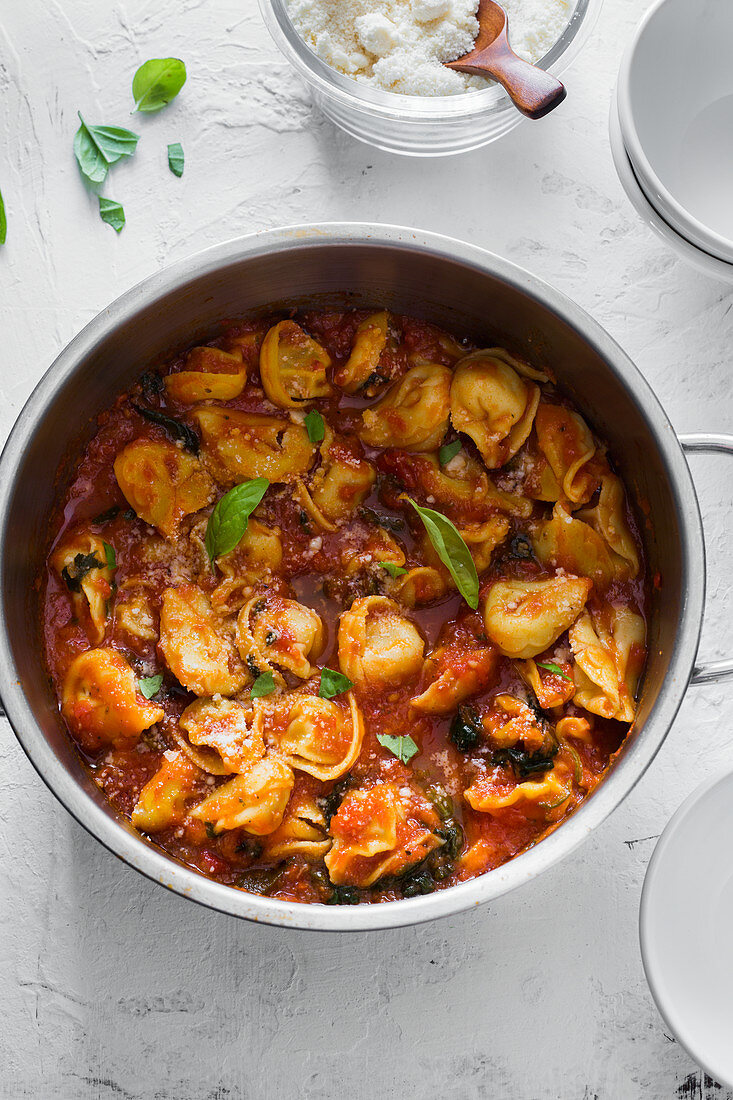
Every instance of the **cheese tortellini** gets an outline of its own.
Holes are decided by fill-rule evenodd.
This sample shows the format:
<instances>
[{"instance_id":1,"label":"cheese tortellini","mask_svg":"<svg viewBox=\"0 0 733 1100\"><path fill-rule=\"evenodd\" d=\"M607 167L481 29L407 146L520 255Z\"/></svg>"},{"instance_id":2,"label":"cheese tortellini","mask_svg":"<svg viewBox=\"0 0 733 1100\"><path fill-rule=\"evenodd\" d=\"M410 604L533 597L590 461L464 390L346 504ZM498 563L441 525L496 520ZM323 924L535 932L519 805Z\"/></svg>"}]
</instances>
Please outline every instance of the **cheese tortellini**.
<instances>
[{"instance_id":1,"label":"cheese tortellini","mask_svg":"<svg viewBox=\"0 0 733 1100\"><path fill-rule=\"evenodd\" d=\"M377 391L378 385L386 380L379 375L379 362L388 340L390 320L388 311L380 311L369 316L359 324L348 360L335 371L334 383L350 395L362 390L368 396Z\"/></svg>"},{"instance_id":2,"label":"cheese tortellini","mask_svg":"<svg viewBox=\"0 0 733 1100\"><path fill-rule=\"evenodd\" d=\"M219 693L230 697L240 691L252 678L242 662L234 644L233 633L228 623L213 611L211 601L202 590L192 584L164 590L162 598L160 624L160 647L169 668L183 686L199 695L209 696Z\"/></svg>"},{"instance_id":3,"label":"cheese tortellini","mask_svg":"<svg viewBox=\"0 0 733 1100\"><path fill-rule=\"evenodd\" d=\"M165 375L164 382L167 394L181 404L194 404L207 400L225 401L238 397L242 392L246 383L246 369L243 363L241 351L230 353L217 348L204 346L192 348L187 354L184 367L181 371Z\"/></svg>"},{"instance_id":4,"label":"cheese tortellini","mask_svg":"<svg viewBox=\"0 0 733 1100\"><path fill-rule=\"evenodd\" d=\"M521 377L505 360L490 351L472 353L461 360L455 369L450 389L450 415L454 428L472 437L489 470L501 466L517 452L529 435L539 402L540 390L536 384Z\"/></svg>"},{"instance_id":5,"label":"cheese tortellini","mask_svg":"<svg viewBox=\"0 0 733 1100\"><path fill-rule=\"evenodd\" d=\"M168 750L163 755L160 768L142 789L131 815L131 823L143 832L154 834L179 824L186 818L189 804L195 800L198 783L202 775L200 770L182 751Z\"/></svg>"},{"instance_id":6,"label":"cheese tortellini","mask_svg":"<svg viewBox=\"0 0 733 1100\"><path fill-rule=\"evenodd\" d=\"M80 653L71 664L64 679L61 706L63 716L84 747L95 750L106 744L121 746L136 742L143 732L164 718L165 713L161 707L146 700L140 692L134 671L122 654L112 648L95 648Z\"/></svg>"},{"instance_id":7,"label":"cheese tortellini","mask_svg":"<svg viewBox=\"0 0 733 1100\"><path fill-rule=\"evenodd\" d=\"M216 788L214 792L192 810L190 816L195 819L208 824L214 834L241 828L252 835L261 836L274 832L282 822L294 783L294 774L291 768L276 756L268 755L248 770Z\"/></svg>"},{"instance_id":8,"label":"cheese tortellini","mask_svg":"<svg viewBox=\"0 0 733 1100\"><path fill-rule=\"evenodd\" d=\"M78 617L87 616L89 623L87 632L92 643L98 645L104 638L113 583L113 569L110 563L113 551L100 537L84 532L78 532L58 546L51 555L51 564L65 582L72 594L72 601Z\"/></svg>"},{"instance_id":9,"label":"cheese tortellini","mask_svg":"<svg viewBox=\"0 0 733 1100\"><path fill-rule=\"evenodd\" d=\"M319 697L302 695L296 698L288 710L284 723L279 731L271 730L271 735L275 738L279 754L291 766L324 781L337 779L351 768L359 755L364 735L364 726L362 714L352 692L348 696L348 705Z\"/></svg>"},{"instance_id":10,"label":"cheese tortellini","mask_svg":"<svg viewBox=\"0 0 733 1100\"><path fill-rule=\"evenodd\" d=\"M436 364L411 367L403 377L394 383L378 403L364 411L359 435L363 442L374 447L397 447L409 451L432 451L439 445L449 425L451 373L449 368Z\"/></svg>"},{"instance_id":11,"label":"cheese tortellini","mask_svg":"<svg viewBox=\"0 0 733 1100\"><path fill-rule=\"evenodd\" d=\"M511 580L494 582L485 597L483 615L487 634L505 655L516 658L530 658L542 652L572 625L584 607L592 586L592 581L584 577L558 576L546 580L528 581Z\"/></svg>"},{"instance_id":12,"label":"cheese tortellini","mask_svg":"<svg viewBox=\"0 0 733 1100\"><path fill-rule=\"evenodd\" d=\"M309 861L321 860L331 847L332 841L328 833L325 816L314 795L296 785L290 798L284 818L276 830L263 838L262 842L264 855L268 860L279 861L295 856Z\"/></svg>"},{"instance_id":13,"label":"cheese tortellini","mask_svg":"<svg viewBox=\"0 0 733 1100\"><path fill-rule=\"evenodd\" d=\"M572 777L564 767L557 765L539 779L531 779L514 785L509 789L498 787L489 780L481 779L464 792L465 799L473 809L484 813L497 814L504 810L512 808L521 808L530 815L533 810L544 816L549 812L562 806L570 798L572 791Z\"/></svg>"},{"instance_id":14,"label":"cheese tortellini","mask_svg":"<svg viewBox=\"0 0 733 1100\"><path fill-rule=\"evenodd\" d=\"M175 536L184 517L203 508L214 499L214 482L196 457L166 441L139 439L127 445L119 454L114 463L114 470L119 486L128 502L139 517L168 537Z\"/></svg>"},{"instance_id":15,"label":"cheese tortellini","mask_svg":"<svg viewBox=\"0 0 733 1100\"><path fill-rule=\"evenodd\" d=\"M180 729L186 734L186 739L180 738L179 745L200 768L212 774L226 774L245 772L265 754L262 732L254 722L250 723L248 714L242 705L232 700L218 696L214 698L199 698L187 706L179 720Z\"/></svg>"},{"instance_id":16,"label":"cheese tortellini","mask_svg":"<svg viewBox=\"0 0 733 1100\"><path fill-rule=\"evenodd\" d=\"M349 610L341 614L338 633L339 663L342 672L355 684L363 687L382 684L398 684L416 676L423 666L424 641L414 623L405 616L397 603L386 596L370 596L356 599Z\"/></svg>"},{"instance_id":17,"label":"cheese tortellini","mask_svg":"<svg viewBox=\"0 0 733 1100\"><path fill-rule=\"evenodd\" d=\"M314 458L314 448L303 425L276 417L246 412L230 408L203 405L193 409L192 414L201 431L203 456L209 469L219 484L230 486L263 476L273 483L294 481L308 470Z\"/></svg>"},{"instance_id":18,"label":"cheese tortellini","mask_svg":"<svg viewBox=\"0 0 733 1100\"><path fill-rule=\"evenodd\" d=\"M321 462L312 477L310 486L306 487L305 483L299 482L294 494L306 512L322 530L335 531L339 525L349 520L371 491L376 480L376 471L351 442L336 437L326 424L324 438L320 448Z\"/></svg>"},{"instance_id":19,"label":"cheese tortellini","mask_svg":"<svg viewBox=\"0 0 733 1100\"><path fill-rule=\"evenodd\" d=\"M596 453L596 444L586 424L579 414L563 406L546 404L543 400L536 411L535 424L538 443L548 462L556 485L556 495L551 492L548 499L558 499L562 496L576 507L590 499L598 485L598 480L590 464Z\"/></svg>"},{"instance_id":20,"label":"cheese tortellini","mask_svg":"<svg viewBox=\"0 0 733 1100\"><path fill-rule=\"evenodd\" d=\"M575 659L575 703L592 713L630 723L635 713L635 695L643 658L646 631L643 618L626 606L609 607L593 617L586 610L568 632Z\"/></svg>"},{"instance_id":21,"label":"cheese tortellini","mask_svg":"<svg viewBox=\"0 0 733 1100\"><path fill-rule=\"evenodd\" d=\"M270 593L253 598L244 606L237 619L236 643L243 660L261 672L276 668L290 672L302 679L307 679L313 672L313 663L323 650L325 633L320 617L315 611L291 599Z\"/></svg>"},{"instance_id":22,"label":"cheese tortellini","mask_svg":"<svg viewBox=\"0 0 733 1100\"><path fill-rule=\"evenodd\" d=\"M331 363L329 354L294 321L285 320L275 325L267 333L260 349L260 373L266 396L276 405L282 408L296 408L302 406L303 402L326 396L332 391L325 374Z\"/></svg>"}]
</instances>

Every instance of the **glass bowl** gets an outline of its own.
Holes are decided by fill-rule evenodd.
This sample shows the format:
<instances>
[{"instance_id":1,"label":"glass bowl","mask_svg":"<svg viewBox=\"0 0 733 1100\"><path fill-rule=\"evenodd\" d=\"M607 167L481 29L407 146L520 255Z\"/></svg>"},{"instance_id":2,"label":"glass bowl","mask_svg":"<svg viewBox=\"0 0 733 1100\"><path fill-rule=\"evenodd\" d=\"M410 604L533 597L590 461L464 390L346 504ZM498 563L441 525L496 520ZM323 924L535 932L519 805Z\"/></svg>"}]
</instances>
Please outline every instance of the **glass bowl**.
<instances>
[{"instance_id":1,"label":"glass bowl","mask_svg":"<svg viewBox=\"0 0 733 1100\"><path fill-rule=\"evenodd\" d=\"M443 156L469 151L490 143L516 127L525 117L514 107L502 86L492 85L483 90L446 96L424 97L393 93L374 88L336 71L314 53L293 27L287 12L286 0L259 0L262 17L276 44L311 90L313 101L328 118L354 138L390 152L414 156ZM577 54L591 30L603 0L576 0L575 8L564 33L538 64L556 75L562 72Z\"/></svg>"}]
</instances>

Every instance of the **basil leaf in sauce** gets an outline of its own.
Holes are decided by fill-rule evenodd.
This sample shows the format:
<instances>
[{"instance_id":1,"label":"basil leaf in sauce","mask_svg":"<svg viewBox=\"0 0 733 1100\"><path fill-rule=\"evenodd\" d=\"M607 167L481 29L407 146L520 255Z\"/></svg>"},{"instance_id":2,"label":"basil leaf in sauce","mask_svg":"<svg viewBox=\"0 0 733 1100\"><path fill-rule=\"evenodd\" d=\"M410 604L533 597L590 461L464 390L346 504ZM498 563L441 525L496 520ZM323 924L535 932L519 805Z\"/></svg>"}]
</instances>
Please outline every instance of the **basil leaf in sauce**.
<instances>
[{"instance_id":1,"label":"basil leaf in sauce","mask_svg":"<svg viewBox=\"0 0 733 1100\"><path fill-rule=\"evenodd\" d=\"M163 428L173 439L180 440L188 451L197 455L199 451L199 439L194 430L189 426L180 421L176 420L157 410L149 409L131 402L133 408L145 419Z\"/></svg>"},{"instance_id":2,"label":"basil leaf in sauce","mask_svg":"<svg viewBox=\"0 0 733 1100\"><path fill-rule=\"evenodd\" d=\"M377 734L377 739L380 744L387 749L404 764L408 764L409 760L419 752L419 748L411 736L407 735L396 736L387 734Z\"/></svg>"},{"instance_id":3,"label":"basil leaf in sauce","mask_svg":"<svg viewBox=\"0 0 733 1100\"><path fill-rule=\"evenodd\" d=\"M475 564L466 543L454 525L446 516L434 510L421 507L408 497L407 499L419 516L434 548L440 559L449 571L461 594L469 606L475 610L478 606L479 583Z\"/></svg>"},{"instance_id":4,"label":"basil leaf in sauce","mask_svg":"<svg viewBox=\"0 0 733 1100\"><path fill-rule=\"evenodd\" d=\"M308 412L305 418L304 422L310 442L315 443L319 443L324 439L325 433L325 424L322 415L317 410L313 409Z\"/></svg>"},{"instance_id":5,"label":"basil leaf in sauce","mask_svg":"<svg viewBox=\"0 0 733 1100\"><path fill-rule=\"evenodd\" d=\"M354 686L348 677L337 671L332 670L328 668L322 668L321 673L319 691L319 697L329 699L349 690Z\"/></svg>"},{"instance_id":6,"label":"basil leaf in sauce","mask_svg":"<svg viewBox=\"0 0 733 1100\"><path fill-rule=\"evenodd\" d=\"M140 66L133 77L132 92L135 102L135 110L149 113L159 111L176 97L185 83L187 74L184 62L175 58L150 59Z\"/></svg>"},{"instance_id":7,"label":"basil leaf in sauce","mask_svg":"<svg viewBox=\"0 0 733 1100\"><path fill-rule=\"evenodd\" d=\"M177 177L182 177L184 169L184 153L181 143L173 143L167 145L168 161L169 169Z\"/></svg>"},{"instance_id":8,"label":"basil leaf in sauce","mask_svg":"<svg viewBox=\"0 0 733 1100\"><path fill-rule=\"evenodd\" d=\"M106 542L103 542L107 567L111 570L115 570L117 566L115 549L112 545Z\"/></svg>"},{"instance_id":9,"label":"basil leaf in sauce","mask_svg":"<svg viewBox=\"0 0 733 1100\"><path fill-rule=\"evenodd\" d=\"M262 499L271 483L265 478L257 478L238 485L224 495L217 503L209 518L205 536L205 546L211 562L217 557L227 554L237 546L247 529L249 517Z\"/></svg>"},{"instance_id":10,"label":"basil leaf in sauce","mask_svg":"<svg viewBox=\"0 0 733 1100\"><path fill-rule=\"evenodd\" d=\"M147 699L151 699L161 688L163 681L163 673L149 677L143 678L138 681L138 687L141 694Z\"/></svg>"},{"instance_id":11,"label":"basil leaf in sauce","mask_svg":"<svg viewBox=\"0 0 733 1100\"><path fill-rule=\"evenodd\" d=\"M559 666L552 662L537 662L537 667L542 668L566 680L571 681L572 678Z\"/></svg>"},{"instance_id":12,"label":"basil leaf in sauce","mask_svg":"<svg viewBox=\"0 0 733 1100\"><path fill-rule=\"evenodd\" d=\"M61 575L67 586L73 592L81 592L81 582L86 575L93 569L101 569L104 567L97 557L95 552L88 554L79 553L75 555L72 564L73 572L66 566L61 570Z\"/></svg>"},{"instance_id":13,"label":"basil leaf in sauce","mask_svg":"<svg viewBox=\"0 0 733 1100\"><path fill-rule=\"evenodd\" d=\"M5 207L2 194L0 191L0 245L5 245L7 233L7 220Z\"/></svg>"},{"instance_id":14,"label":"basil leaf in sauce","mask_svg":"<svg viewBox=\"0 0 733 1100\"><path fill-rule=\"evenodd\" d=\"M450 443L444 445L439 448L438 456L440 465L445 466L455 457L462 448L462 444L460 439L456 439Z\"/></svg>"},{"instance_id":15,"label":"basil leaf in sauce","mask_svg":"<svg viewBox=\"0 0 733 1100\"><path fill-rule=\"evenodd\" d=\"M257 677L250 689L250 697L254 699L266 696L274 692L276 687L273 672L264 672Z\"/></svg>"},{"instance_id":16,"label":"basil leaf in sauce","mask_svg":"<svg viewBox=\"0 0 733 1100\"><path fill-rule=\"evenodd\" d=\"M122 205L110 199L99 196L99 211L101 219L108 224L118 233L124 228L126 220Z\"/></svg>"},{"instance_id":17,"label":"basil leaf in sauce","mask_svg":"<svg viewBox=\"0 0 733 1100\"><path fill-rule=\"evenodd\" d=\"M394 579L407 573L406 569L392 562L387 562L381 561L377 563L380 567L385 569L390 575Z\"/></svg>"},{"instance_id":18,"label":"basil leaf in sauce","mask_svg":"<svg viewBox=\"0 0 733 1100\"><path fill-rule=\"evenodd\" d=\"M125 156L131 156L135 151L140 136L130 131L119 127L93 126L86 123L79 111L81 125L74 138L74 152L82 173L90 183L100 183L105 180L109 167Z\"/></svg>"}]
</instances>

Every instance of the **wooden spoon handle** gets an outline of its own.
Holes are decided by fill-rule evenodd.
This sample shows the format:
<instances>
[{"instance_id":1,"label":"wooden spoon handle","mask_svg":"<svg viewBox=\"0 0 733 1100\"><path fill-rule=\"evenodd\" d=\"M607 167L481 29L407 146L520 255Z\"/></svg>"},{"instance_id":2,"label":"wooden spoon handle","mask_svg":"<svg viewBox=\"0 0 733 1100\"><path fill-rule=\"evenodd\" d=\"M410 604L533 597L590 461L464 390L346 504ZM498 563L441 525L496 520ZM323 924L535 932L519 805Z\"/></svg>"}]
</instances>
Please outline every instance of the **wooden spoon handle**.
<instances>
[{"instance_id":1,"label":"wooden spoon handle","mask_svg":"<svg viewBox=\"0 0 733 1100\"><path fill-rule=\"evenodd\" d=\"M475 56L473 65L462 66L462 71L482 76L490 76L499 81L505 89L516 106L523 114L532 119L542 118L559 105L565 98L567 93L563 84L550 73L528 63L508 48L500 53L492 50L490 70L480 65L480 55Z\"/></svg>"}]
</instances>

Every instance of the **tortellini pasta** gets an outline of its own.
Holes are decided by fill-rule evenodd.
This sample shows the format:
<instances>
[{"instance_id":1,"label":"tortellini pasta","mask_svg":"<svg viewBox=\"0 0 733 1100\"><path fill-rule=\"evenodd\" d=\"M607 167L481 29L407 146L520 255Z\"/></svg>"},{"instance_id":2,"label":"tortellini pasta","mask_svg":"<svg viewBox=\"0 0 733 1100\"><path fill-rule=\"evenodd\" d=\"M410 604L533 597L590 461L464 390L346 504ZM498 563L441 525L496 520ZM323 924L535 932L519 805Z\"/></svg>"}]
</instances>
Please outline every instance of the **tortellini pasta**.
<instances>
[{"instance_id":1,"label":"tortellini pasta","mask_svg":"<svg viewBox=\"0 0 733 1100\"><path fill-rule=\"evenodd\" d=\"M275 831L263 838L263 853L266 858L273 861L280 861L295 856L310 861L322 859L331 846L332 842L327 830L325 817L314 796L296 784L289 802L282 822Z\"/></svg>"},{"instance_id":2,"label":"tortellini pasta","mask_svg":"<svg viewBox=\"0 0 733 1100\"><path fill-rule=\"evenodd\" d=\"M209 469L220 484L230 486L259 477L266 477L271 483L292 482L307 472L314 458L314 449L304 425L275 417L246 412L230 408L203 405L193 409L192 414L201 431L203 454Z\"/></svg>"},{"instance_id":3,"label":"tortellini pasta","mask_svg":"<svg viewBox=\"0 0 733 1100\"><path fill-rule=\"evenodd\" d=\"M528 581L511 580L498 581L491 586L484 600L483 614L487 635L507 656L517 658L530 658L542 652L572 625L584 607L592 586L592 581L584 577L557 576L546 580Z\"/></svg>"},{"instance_id":4,"label":"tortellini pasta","mask_svg":"<svg viewBox=\"0 0 733 1100\"><path fill-rule=\"evenodd\" d=\"M280 730L270 727L271 736L275 738L279 755L292 767L325 781L337 779L351 768L359 755L364 735L364 726L362 714L352 692L348 692L348 707L339 702L308 695L298 696L287 710L285 720Z\"/></svg>"},{"instance_id":5,"label":"tortellini pasta","mask_svg":"<svg viewBox=\"0 0 733 1100\"><path fill-rule=\"evenodd\" d=\"M106 744L121 746L136 742L143 732L164 718L165 713L161 707L145 699L139 690L137 678L132 668L120 652L110 648L97 648L82 652L73 660L64 678L61 706L63 716L84 747L93 751Z\"/></svg>"},{"instance_id":6,"label":"tortellini pasta","mask_svg":"<svg viewBox=\"0 0 733 1100\"><path fill-rule=\"evenodd\" d=\"M567 802L572 792L572 778L564 767L557 765L539 779L526 781L513 785L507 789L495 784L490 778L480 779L464 792L465 799L473 809L484 813L497 814L504 810L516 807L531 812L534 808L543 816Z\"/></svg>"},{"instance_id":7,"label":"tortellini pasta","mask_svg":"<svg viewBox=\"0 0 733 1100\"><path fill-rule=\"evenodd\" d=\"M332 882L367 887L386 875L393 875L422 860L444 842L436 835L439 822L432 808L408 787L379 783L369 789L347 792L330 824L333 845L324 858Z\"/></svg>"},{"instance_id":8,"label":"tortellini pasta","mask_svg":"<svg viewBox=\"0 0 733 1100\"><path fill-rule=\"evenodd\" d=\"M154 834L179 824L186 818L188 805L195 799L197 783L202 774L199 768L182 752L168 749L163 755L159 769L143 788L132 811L131 821L134 826L144 832Z\"/></svg>"},{"instance_id":9,"label":"tortellini pasta","mask_svg":"<svg viewBox=\"0 0 733 1100\"><path fill-rule=\"evenodd\" d=\"M425 713L445 714L454 712L461 703L472 695L488 687L493 677L498 661L498 652L493 645L480 645L473 639L459 635L455 638L436 648L426 662L425 672L430 684L412 700L412 707Z\"/></svg>"},{"instance_id":10,"label":"tortellini pasta","mask_svg":"<svg viewBox=\"0 0 733 1100\"><path fill-rule=\"evenodd\" d=\"M432 451L439 445L449 425L451 373L449 368L436 364L412 367L401 379L392 384L378 404L363 411L359 434L362 441L373 447L397 447L409 451Z\"/></svg>"},{"instance_id":11,"label":"tortellini pasta","mask_svg":"<svg viewBox=\"0 0 733 1100\"><path fill-rule=\"evenodd\" d=\"M246 773L238 775L215 789L213 793L191 811L190 817L208 824L214 833L241 828L252 835L263 836L275 831L282 822L294 783L294 774L291 768L276 756L268 755L250 768Z\"/></svg>"},{"instance_id":12,"label":"tortellini pasta","mask_svg":"<svg viewBox=\"0 0 733 1100\"><path fill-rule=\"evenodd\" d=\"M575 703L592 713L630 723L636 714L634 700L644 652L645 634L644 619L626 606L607 608L594 618L586 610L568 633L575 660Z\"/></svg>"},{"instance_id":13,"label":"tortellini pasta","mask_svg":"<svg viewBox=\"0 0 733 1100\"><path fill-rule=\"evenodd\" d=\"M187 742L182 739L178 742L182 749L204 770L213 774L225 774L245 772L265 754L262 731L253 721L250 725L249 717L243 706L232 700L220 697L212 698L198 698L183 711L178 724L187 736Z\"/></svg>"},{"instance_id":14,"label":"tortellini pasta","mask_svg":"<svg viewBox=\"0 0 733 1100\"><path fill-rule=\"evenodd\" d=\"M126 499L139 517L168 537L175 536L184 517L201 509L214 499L214 483L197 458L166 441L139 439L127 445L115 459L114 470L118 483Z\"/></svg>"},{"instance_id":15,"label":"tortellini pasta","mask_svg":"<svg viewBox=\"0 0 733 1100\"><path fill-rule=\"evenodd\" d=\"M589 464L596 453L596 444L586 424L579 414L562 406L549 404L542 401L536 411L535 428L539 445L547 460L562 494L571 504L576 506L589 500L598 485L598 479Z\"/></svg>"},{"instance_id":16,"label":"tortellini pasta","mask_svg":"<svg viewBox=\"0 0 733 1100\"><path fill-rule=\"evenodd\" d=\"M338 633L339 663L341 670L354 684L362 686L385 684L397 684L413 678L423 667L424 640L411 620L404 616L398 604L386 596L370 596L356 599L349 610L341 614Z\"/></svg>"},{"instance_id":17,"label":"tortellini pasta","mask_svg":"<svg viewBox=\"0 0 733 1100\"><path fill-rule=\"evenodd\" d=\"M294 321L287 320L278 323L268 330L260 350L260 373L266 396L276 405L282 408L302 407L303 402L326 396L332 391L325 374L331 363L329 354Z\"/></svg>"},{"instance_id":18,"label":"tortellini pasta","mask_svg":"<svg viewBox=\"0 0 733 1100\"><path fill-rule=\"evenodd\" d=\"M199 695L210 696L218 693L228 696L236 694L251 680L251 675L242 663L234 644L233 633L227 622L213 611L210 600L202 590L192 584L164 590L162 598L160 622L160 647L169 668L183 686Z\"/></svg>"},{"instance_id":19,"label":"tortellini pasta","mask_svg":"<svg viewBox=\"0 0 733 1100\"><path fill-rule=\"evenodd\" d=\"M350 395L362 390L369 396L381 381L378 370L381 356L387 344L390 320L388 311L382 311L369 315L357 328L350 356L346 362L335 371L334 383Z\"/></svg>"},{"instance_id":20,"label":"tortellini pasta","mask_svg":"<svg viewBox=\"0 0 733 1100\"><path fill-rule=\"evenodd\" d=\"M530 433L539 402L540 391L537 385L520 377L507 362L488 351L472 353L461 360L455 369L450 389L450 416L455 429L468 435L473 439L487 466L492 469L504 464L518 451Z\"/></svg>"},{"instance_id":21,"label":"tortellini pasta","mask_svg":"<svg viewBox=\"0 0 733 1100\"><path fill-rule=\"evenodd\" d=\"M213 347L202 346L193 348L188 352L183 370L165 376L164 383L168 396L182 404L193 404L207 400L229 400L240 396L246 383L246 371L241 352L232 353Z\"/></svg>"},{"instance_id":22,"label":"tortellini pasta","mask_svg":"<svg viewBox=\"0 0 733 1100\"><path fill-rule=\"evenodd\" d=\"M130 639L144 642L155 642L158 638L157 616L151 597L146 586L137 585L134 581L121 586L115 605L114 619L115 625Z\"/></svg>"},{"instance_id":23,"label":"tortellini pasta","mask_svg":"<svg viewBox=\"0 0 733 1100\"><path fill-rule=\"evenodd\" d=\"M491 708L483 717L482 723L492 745L497 749L511 748L521 742L527 750L535 751L547 747L548 733L542 721L527 703L507 693L501 693L493 699Z\"/></svg>"},{"instance_id":24,"label":"tortellini pasta","mask_svg":"<svg viewBox=\"0 0 733 1100\"><path fill-rule=\"evenodd\" d=\"M569 573L589 577L599 591L607 588L619 573L626 570L624 561L611 551L605 540L587 523L583 522L567 511L559 501L553 510L552 518L541 522L534 531L532 540L537 558L545 565L562 568Z\"/></svg>"},{"instance_id":25,"label":"tortellini pasta","mask_svg":"<svg viewBox=\"0 0 733 1100\"><path fill-rule=\"evenodd\" d=\"M245 534L233 550L216 559L216 565L223 578L211 595L213 609L223 613L239 610L251 595L253 585L260 581L267 581L280 570L283 559L283 549L280 529L260 522L256 517L250 517Z\"/></svg>"},{"instance_id":26,"label":"tortellini pasta","mask_svg":"<svg viewBox=\"0 0 733 1100\"><path fill-rule=\"evenodd\" d=\"M253 598L244 606L237 619L236 643L243 660L262 672L274 667L291 672L302 679L307 679L313 672L312 664L322 652L325 640L325 632L320 618L315 611L291 599L270 593Z\"/></svg>"},{"instance_id":27,"label":"tortellini pasta","mask_svg":"<svg viewBox=\"0 0 733 1100\"><path fill-rule=\"evenodd\" d=\"M348 520L369 494L376 480L376 470L357 451L352 443L338 437L326 426L324 440L320 447L321 463L313 475L309 487L300 481L294 494L308 514L321 529L333 531L341 524Z\"/></svg>"},{"instance_id":28,"label":"tortellini pasta","mask_svg":"<svg viewBox=\"0 0 733 1100\"><path fill-rule=\"evenodd\" d=\"M623 486L619 478L607 472L601 479L601 487L598 502L593 508L586 508L578 513L578 518L591 525L606 542L616 562L616 574L625 573L632 577L637 577L640 567L639 555L625 515L625 494ZM619 562L625 563L620 567Z\"/></svg>"},{"instance_id":29,"label":"tortellini pasta","mask_svg":"<svg viewBox=\"0 0 733 1100\"><path fill-rule=\"evenodd\" d=\"M104 638L108 614L109 601L112 594L113 572L109 559L112 551L100 537L84 532L77 532L71 539L60 544L51 555L51 564L65 582L72 593L72 599L77 615L81 617L85 611L89 622L87 633L92 643L98 645Z\"/></svg>"}]
</instances>

